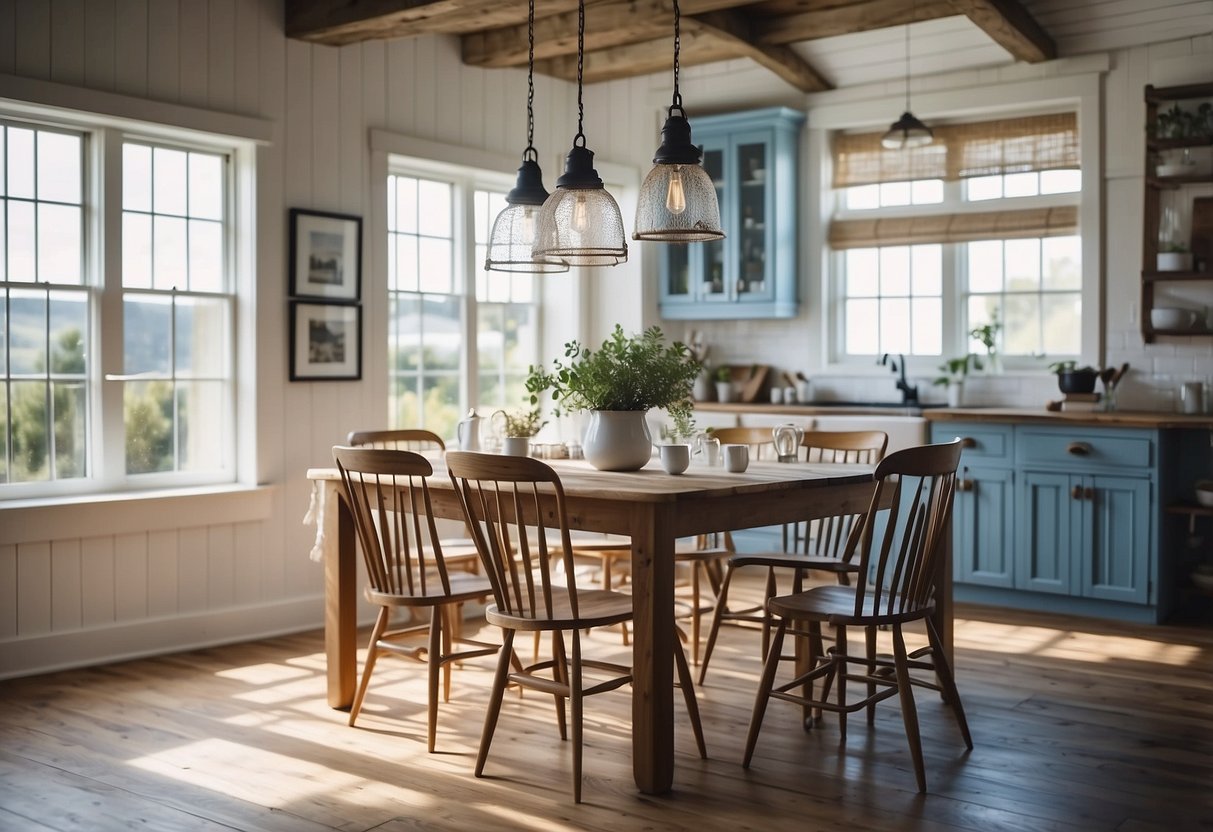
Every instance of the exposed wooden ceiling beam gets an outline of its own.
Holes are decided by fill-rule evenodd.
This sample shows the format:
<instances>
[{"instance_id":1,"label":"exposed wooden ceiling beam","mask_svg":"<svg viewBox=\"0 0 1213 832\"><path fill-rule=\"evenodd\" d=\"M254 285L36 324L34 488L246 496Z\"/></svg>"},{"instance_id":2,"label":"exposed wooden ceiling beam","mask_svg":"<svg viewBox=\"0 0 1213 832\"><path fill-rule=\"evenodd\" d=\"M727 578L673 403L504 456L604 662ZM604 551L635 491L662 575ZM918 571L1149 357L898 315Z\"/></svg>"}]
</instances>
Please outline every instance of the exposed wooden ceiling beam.
<instances>
[{"instance_id":1,"label":"exposed wooden ceiling beam","mask_svg":"<svg viewBox=\"0 0 1213 832\"><path fill-rule=\"evenodd\" d=\"M1054 59L1057 54L1055 42L1017 0L950 0L952 6L958 13L963 14L1018 60L1033 63Z\"/></svg>"},{"instance_id":2,"label":"exposed wooden ceiling beam","mask_svg":"<svg viewBox=\"0 0 1213 832\"><path fill-rule=\"evenodd\" d=\"M693 16L683 23L683 31L698 31L714 34L722 43L734 45L737 57L750 58L802 92L816 92L830 89L831 85L806 61L788 47L779 45L765 45L755 42L752 32L753 19L737 11L722 10Z\"/></svg>"},{"instance_id":3,"label":"exposed wooden ceiling beam","mask_svg":"<svg viewBox=\"0 0 1213 832\"><path fill-rule=\"evenodd\" d=\"M904 0L861 0L847 5L824 4L817 8L795 14L754 20L752 32L756 41L767 44L785 44L903 25L958 14L949 0L925 0L912 4Z\"/></svg>"},{"instance_id":4,"label":"exposed wooden ceiling beam","mask_svg":"<svg viewBox=\"0 0 1213 832\"><path fill-rule=\"evenodd\" d=\"M498 0L285 0L285 29L288 37L332 45L340 45L368 40L443 33L458 34L471 30L515 25L521 22L525 31L527 4ZM577 10L577 0L543 0L544 14L551 14ZM587 6L604 0L586 0Z\"/></svg>"},{"instance_id":5,"label":"exposed wooden ceiling beam","mask_svg":"<svg viewBox=\"0 0 1213 832\"><path fill-rule=\"evenodd\" d=\"M586 84L672 70L672 40L668 37L622 46L598 52L588 53L584 56L583 77ZM683 67L736 58L736 47L732 44L726 44L710 33L685 33L682 38L680 62ZM577 75L577 60L574 54L536 61L535 72L575 82Z\"/></svg>"}]
</instances>

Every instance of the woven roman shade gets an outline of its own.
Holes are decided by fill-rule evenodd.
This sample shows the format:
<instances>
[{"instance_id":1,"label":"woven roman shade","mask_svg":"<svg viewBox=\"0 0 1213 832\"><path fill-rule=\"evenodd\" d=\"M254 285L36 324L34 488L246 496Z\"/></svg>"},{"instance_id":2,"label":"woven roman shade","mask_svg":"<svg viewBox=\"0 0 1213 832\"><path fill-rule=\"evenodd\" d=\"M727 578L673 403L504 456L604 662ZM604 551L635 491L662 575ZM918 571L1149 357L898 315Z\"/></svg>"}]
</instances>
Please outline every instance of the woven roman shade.
<instances>
[{"instance_id":1,"label":"woven roman shade","mask_svg":"<svg viewBox=\"0 0 1213 832\"><path fill-rule=\"evenodd\" d=\"M834 250L883 246L934 243L954 243L993 239L1007 239L1064 236L1078 233L1078 209L1073 205L1046 208L955 214L944 214L876 219L835 220L829 228L829 244Z\"/></svg>"},{"instance_id":2,"label":"woven roman shade","mask_svg":"<svg viewBox=\"0 0 1213 832\"><path fill-rule=\"evenodd\" d=\"M833 140L833 186L837 188L860 185L928 179L958 180L962 178L1080 167L1076 113L1070 112L963 124L934 126L934 142L921 147L891 150L881 146L882 133L836 134Z\"/></svg>"}]
</instances>

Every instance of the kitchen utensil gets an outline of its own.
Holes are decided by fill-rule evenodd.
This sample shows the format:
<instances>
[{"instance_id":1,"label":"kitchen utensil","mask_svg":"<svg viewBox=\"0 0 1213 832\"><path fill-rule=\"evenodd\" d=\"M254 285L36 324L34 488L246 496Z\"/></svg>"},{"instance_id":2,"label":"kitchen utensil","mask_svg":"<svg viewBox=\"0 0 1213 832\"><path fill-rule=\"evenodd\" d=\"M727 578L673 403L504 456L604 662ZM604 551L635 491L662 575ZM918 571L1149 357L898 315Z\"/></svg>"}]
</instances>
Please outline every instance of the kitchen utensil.
<instances>
[{"instance_id":1,"label":"kitchen utensil","mask_svg":"<svg viewBox=\"0 0 1213 832\"><path fill-rule=\"evenodd\" d=\"M805 431L801 428L790 423L777 426L772 431L774 445L778 462L796 462L798 458L798 450Z\"/></svg>"},{"instance_id":2,"label":"kitchen utensil","mask_svg":"<svg viewBox=\"0 0 1213 832\"><path fill-rule=\"evenodd\" d=\"M661 467L669 474L674 475L683 473L689 467L691 446L684 444L668 444L659 446L659 455Z\"/></svg>"},{"instance_id":3,"label":"kitchen utensil","mask_svg":"<svg viewBox=\"0 0 1213 832\"><path fill-rule=\"evenodd\" d=\"M749 447L744 444L728 444L723 446L722 451L724 459L724 466L727 471L731 473L743 473L748 466L749 458Z\"/></svg>"}]
</instances>

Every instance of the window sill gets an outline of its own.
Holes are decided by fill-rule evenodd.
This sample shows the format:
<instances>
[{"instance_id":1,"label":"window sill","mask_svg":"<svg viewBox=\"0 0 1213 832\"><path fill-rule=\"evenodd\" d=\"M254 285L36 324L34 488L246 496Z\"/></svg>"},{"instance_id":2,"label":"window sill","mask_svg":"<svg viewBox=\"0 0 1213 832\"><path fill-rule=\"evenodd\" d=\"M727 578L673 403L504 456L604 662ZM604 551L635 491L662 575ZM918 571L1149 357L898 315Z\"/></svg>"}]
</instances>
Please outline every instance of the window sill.
<instances>
[{"instance_id":1,"label":"window sill","mask_svg":"<svg viewBox=\"0 0 1213 832\"><path fill-rule=\"evenodd\" d=\"M224 484L220 486L14 500L0 504L0 546L72 538L141 533L211 525L265 520L270 516L275 485Z\"/></svg>"}]
</instances>

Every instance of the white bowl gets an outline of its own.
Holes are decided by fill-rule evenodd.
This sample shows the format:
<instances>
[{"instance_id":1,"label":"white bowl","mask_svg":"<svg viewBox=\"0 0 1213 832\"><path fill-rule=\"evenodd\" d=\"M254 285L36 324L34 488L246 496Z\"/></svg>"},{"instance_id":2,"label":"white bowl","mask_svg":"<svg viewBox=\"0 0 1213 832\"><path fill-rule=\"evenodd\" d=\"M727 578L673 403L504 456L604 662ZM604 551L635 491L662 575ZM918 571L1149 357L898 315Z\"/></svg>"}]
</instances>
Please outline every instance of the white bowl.
<instances>
[{"instance_id":1,"label":"white bowl","mask_svg":"<svg viewBox=\"0 0 1213 832\"><path fill-rule=\"evenodd\" d=\"M1181 330L1190 328L1194 323L1196 315L1192 310L1168 307L1156 307L1150 311L1150 322L1154 329L1165 330Z\"/></svg>"}]
</instances>

